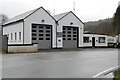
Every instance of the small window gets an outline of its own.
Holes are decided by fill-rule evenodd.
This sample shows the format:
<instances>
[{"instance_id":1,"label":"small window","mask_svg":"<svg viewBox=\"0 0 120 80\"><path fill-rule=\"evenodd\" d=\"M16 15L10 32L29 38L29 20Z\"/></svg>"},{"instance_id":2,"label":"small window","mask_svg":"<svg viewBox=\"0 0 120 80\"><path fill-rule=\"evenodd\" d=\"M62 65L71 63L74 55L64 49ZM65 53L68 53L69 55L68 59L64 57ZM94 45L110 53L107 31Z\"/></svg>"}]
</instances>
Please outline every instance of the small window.
<instances>
[{"instance_id":1,"label":"small window","mask_svg":"<svg viewBox=\"0 0 120 80\"><path fill-rule=\"evenodd\" d=\"M32 28L36 28L35 24L34 26L33 24Z\"/></svg>"},{"instance_id":2,"label":"small window","mask_svg":"<svg viewBox=\"0 0 120 80\"><path fill-rule=\"evenodd\" d=\"M75 38L73 38L73 40L78 40Z\"/></svg>"},{"instance_id":3,"label":"small window","mask_svg":"<svg viewBox=\"0 0 120 80\"><path fill-rule=\"evenodd\" d=\"M15 40L17 40L17 33L15 33Z\"/></svg>"},{"instance_id":4,"label":"small window","mask_svg":"<svg viewBox=\"0 0 120 80\"><path fill-rule=\"evenodd\" d=\"M73 34L76 34L78 32L73 32Z\"/></svg>"},{"instance_id":5,"label":"small window","mask_svg":"<svg viewBox=\"0 0 120 80\"><path fill-rule=\"evenodd\" d=\"M68 30L71 30L71 28L68 28Z\"/></svg>"},{"instance_id":6,"label":"small window","mask_svg":"<svg viewBox=\"0 0 120 80\"><path fill-rule=\"evenodd\" d=\"M105 37L99 37L99 43L105 43Z\"/></svg>"},{"instance_id":7,"label":"small window","mask_svg":"<svg viewBox=\"0 0 120 80\"><path fill-rule=\"evenodd\" d=\"M74 31L76 31L76 28L73 28Z\"/></svg>"},{"instance_id":8,"label":"small window","mask_svg":"<svg viewBox=\"0 0 120 80\"><path fill-rule=\"evenodd\" d=\"M65 31L62 32L65 33Z\"/></svg>"},{"instance_id":9,"label":"small window","mask_svg":"<svg viewBox=\"0 0 120 80\"><path fill-rule=\"evenodd\" d=\"M32 36L37 36L37 34L32 34Z\"/></svg>"},{"instance_id":10,"label":"small window","mask_svg":"<svg viewBox=\"0 0 120 80\"><path fill-rule=\"evenodd\" d=\"M47 33L51 32L49 31L51 30L46 30Z\"/></svg>"},{"instance_id":11,"label":"small window","mask_svg":"<svg viewBox=\"0 0 120 80\"><path fill-rule=\"evenodd\" d=\"M46 36L50 36L50 34L46 34Z\"/></svg>"},{"instance_id":12,"label":"small window","mask_svg":"<svg viewBox=\"0 0 120 80\"><path fill-rule=\"evenodd\" d=\"M63 28L64 31L66 28Z\"/></svg>"},{"instance_id":13,"label":"small window","mask_svg":"<svg viewBox=\"0 0 120 80\"><path fill-rule=\"evenodd\" d=\"M89 43L89 37L83 37L83 42L85 43Z\"/></svg>"},{"instance_id":14,"label":"small window","mask_svg":"<svg viewBox=\"0 0 120 80\"><path fill-rule=\"evenodd\" d=\"M63 35L63 37L66 37L66 35Z\"/></svg>"},{"instance_id":15,"label":"small window","mask_svg":"<svg viewBox=\"0 0 120 80\"><path fill-rule=\"evenodd\" d=\"M11 32L11 40L13 40L13 34Z\"/></svg>"},{"instance_id":16,"label":"small window","mask_svg":"<svg viewBox=\"0 0 120 80\"><path fill-rule=\"evenodd\" d=\"M50 38L46 38L46 40L50 40Z\"/></svg>"},{"instance_id":17,"label":"small window","mask_svg":"<svg viewBox=\"0 0 120 80\"><path fill-rule=\"evenodd\" d=\"M19 32L19 40L21 40L21 32Z\"/></svg>"},{"instance_id":18,"label":"small window","mask_svg":"<svg viewBox=\"0 0 120 80\"><path fill-rule=\"evenodd\" d=\"M66 39L69 40L71 40L71 38Z\"/></svg>"},{"instance_id":19,"label":"small window","mask_svg":"<svg viewBox=\"0 0 120 80\"><path fill-rule=\"evenodd\" d=\"M32 30L32 32L36 32L36 30Z\"/></svg>"},{"instance_id":20,"label":"small window","mask_svg":"<svg viewBox=\"0 0 120 80\"><path fill-rule=\"evenodd\" d=\"M68 37L71 37L71 35L68 35Z\"/></svg>"},{"instance_id":21,"label":"small window","mask_svg":"<svg viewBox=\"0 0 120 80\"><path fill-rule=\"evenodd\" d=\"M32 40L37 40L37 38L33 37Z\"/></svg>"},{"instance_id":22,"label":"small window","mask_svg":"<svg viewBox=\"0 0 120 80\"><path fill-rule=\"evenodd\" d=\"M39 26L39 29L43 29L43 26Z\"/></svg>"},{"instance_id":23,"label":"small window","mask_svg":"<svg viewBox=\"0 0 120 80\"><path fill-rule=\"evenodd\" d=\"M64 37L63 40L66 40Z\"/></svg>"},{"instance_id":24,"label":"small window","mask_svg":"<svg viewBox=\"0 0 120 80\"><path fill-rule=\"evenodd\" d=\"M46 27L46 29L50 29L50 27Z\"/></svg>"},{"instance_id":25,"label":"small window","mask_svg":"<svg viewBox=\"0 0 120 80\"><path fill-rule=\"evenodd\" d=\"M43 30L39 30L39 32L43 32Z\"/></svg>"},{"instance_id":26,"label":"small window","mask_svg":"<svg viewBox=\"0 0 120 80\"><path fill-rule=\"evenodd\" d=\"M73 35L73 37L77 37L77 35Z\"/></svg>"},{"instance_id":27,"label":"small window","mask_svg":"<svg viewBox=\"0 0 120 80\"><path fill-rule=\"evenodd\" d=\"M43 34L39 34L39 36L43 36Z\"/></svg>"},{"instance_id":28,"label":"small window","mask_svg":"<svg viewBox=\"0 0 120 80\"><path fill-rule=\"evenodd\" d=\"M43 40L43 38L39 38L39 40Z\"/></svg>"},{"instance_id":29,"label":"small window","mask_svg":"<svg viewBox=\"0 0 120 80\"><path fill-rule=\"evenodd\" d=\"M72 32L69 31L66 33L70 34Z\"/></svg>"}]
</instances>

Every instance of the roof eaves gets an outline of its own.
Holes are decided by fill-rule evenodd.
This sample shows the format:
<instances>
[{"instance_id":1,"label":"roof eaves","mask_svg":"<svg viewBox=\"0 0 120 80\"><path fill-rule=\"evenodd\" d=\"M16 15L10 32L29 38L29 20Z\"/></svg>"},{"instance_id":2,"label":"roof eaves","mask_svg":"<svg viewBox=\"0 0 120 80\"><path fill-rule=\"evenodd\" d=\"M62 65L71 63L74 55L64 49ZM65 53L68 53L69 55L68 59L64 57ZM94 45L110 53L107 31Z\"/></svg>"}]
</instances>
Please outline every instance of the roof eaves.
<instances>
[{"instance_id":1,"label":"roof eaves","mask_svg":"<svg viewBox=\"0 0 120 80\"><path fill-rule=\"evenodd\" d=\"M5 24L2 25L3 27L8 25L16 23L24 20L25 19L21 19L16 21L15 21Z\"/></svg>"}]
</instances>

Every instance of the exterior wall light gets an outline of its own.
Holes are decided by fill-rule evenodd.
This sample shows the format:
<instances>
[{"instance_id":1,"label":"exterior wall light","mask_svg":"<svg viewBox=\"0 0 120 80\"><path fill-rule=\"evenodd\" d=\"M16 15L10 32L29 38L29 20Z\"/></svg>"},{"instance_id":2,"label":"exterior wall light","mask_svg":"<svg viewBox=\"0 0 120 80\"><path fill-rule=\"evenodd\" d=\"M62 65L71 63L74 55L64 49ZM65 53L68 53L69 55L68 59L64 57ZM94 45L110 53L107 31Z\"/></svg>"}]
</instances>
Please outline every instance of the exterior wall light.
<instances>
[{"instance_id":1,"label":"exterior wall light","mask_svg":"<svg viewBox=\"0 0 120 80\"><path fill-rule=\"evenodd\" d=\"M40 21L43 23L46 21L44 20Z\"/></svg>"},{"instance_id":2,"label":"exterior wall light","mask_svg":"<svg viewBox=\"0 0 120 80\"><path fill-rule=\"evenodd\" d=\"M73 25L73 22L71 22L70 25Z\"/></svg>"}]
</instances>

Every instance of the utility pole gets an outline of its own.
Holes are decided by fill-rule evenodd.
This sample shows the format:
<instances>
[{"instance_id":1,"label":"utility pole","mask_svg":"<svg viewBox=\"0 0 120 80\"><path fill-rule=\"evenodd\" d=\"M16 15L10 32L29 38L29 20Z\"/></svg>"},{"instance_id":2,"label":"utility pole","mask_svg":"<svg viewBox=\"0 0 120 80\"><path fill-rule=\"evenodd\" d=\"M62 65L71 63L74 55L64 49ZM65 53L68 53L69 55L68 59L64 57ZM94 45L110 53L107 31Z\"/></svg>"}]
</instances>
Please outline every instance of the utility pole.
<instances>
[{"instance_id":1,"label":"utility pole","mask_svg":"<svg viewBox=\"0 0 120 80\"><path fill-rule=\"evenodd\" d=\"M55 14L55 0L54 1L54 16Z\"/></svg>"},{"instance_id":2,"label":"utility pole","mask_svg":"<svg viewBox=\"0 0 120 80\"><path fill-rule=\"evenodd\" d=\"M75 14L75 0L73 3L73 11Z\"/></svg>"}]
</instances>

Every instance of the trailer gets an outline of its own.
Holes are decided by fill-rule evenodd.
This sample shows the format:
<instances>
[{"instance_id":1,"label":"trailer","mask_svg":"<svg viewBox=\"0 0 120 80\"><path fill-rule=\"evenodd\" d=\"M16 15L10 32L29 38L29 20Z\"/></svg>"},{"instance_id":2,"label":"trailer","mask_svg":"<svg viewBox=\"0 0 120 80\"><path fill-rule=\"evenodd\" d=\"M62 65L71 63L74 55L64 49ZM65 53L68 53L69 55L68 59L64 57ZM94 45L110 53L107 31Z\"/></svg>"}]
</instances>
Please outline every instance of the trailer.
<instances>
[{"instance_id":1,"label":"trailer","mask_svg":"<svg viewBox=\"0 0 120 80\"><path fill-rule=\"evenodd\" d=\"M101 34L84 34L83 39L83 47L107 47L108 45L108 39L107 41L108 38L106 34L105 35Z\"/></svg>"},{"instance_id":2,"label":"trailer","mask_svg":"<svg viewBox=\"0 0 120 80\"><path fill-rule=\"evenodd\" d=\"M115 36L108 36L108 47L115 47L116 48L118 46L117 41L117 37Z\"/></svg>"}]
</instances>

